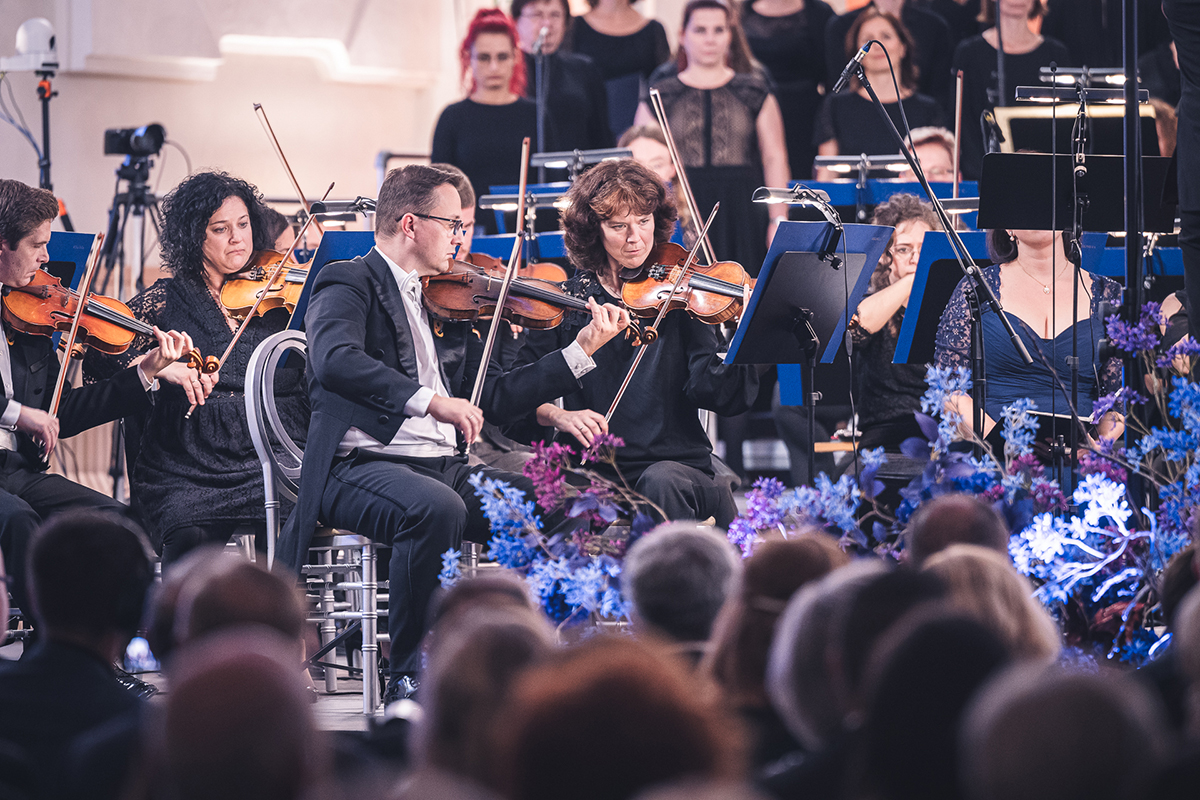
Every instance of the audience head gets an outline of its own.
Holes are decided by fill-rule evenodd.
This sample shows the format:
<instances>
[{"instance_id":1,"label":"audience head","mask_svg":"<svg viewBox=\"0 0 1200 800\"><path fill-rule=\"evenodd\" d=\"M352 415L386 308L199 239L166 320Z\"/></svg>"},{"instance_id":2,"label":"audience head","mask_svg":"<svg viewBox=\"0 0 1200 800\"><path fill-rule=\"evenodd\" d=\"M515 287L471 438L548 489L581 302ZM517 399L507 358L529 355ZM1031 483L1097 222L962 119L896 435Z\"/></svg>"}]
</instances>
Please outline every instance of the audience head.
<instances>
[{"instance_id":1,"label":"audience head","mask_svg":"<svg viewBox=\"0 0 1200 800\"><path fill-rule=\"evenodd\" d=\"M740 557L727 539L716 529L693 522L669 522L661 525L635 542L626 555L621 576L621 587L632 608L632 620L636 628L647 627L671 640L678 642L695 642L708 640L718 612L737 585L742 569Z\"/></svg>"},{"instance_id":2,"label":"audience head","mask_svg":"<svg viewBox=\"0 0 1200 800\"><path fill-rule=\"evenodd\" d=\"M970 618L930 610L916 610L897 623L875 648L868 671L869 699L862 743L864 781L868 790L887 800L956 800L960 797L957 738L963 711L979 688L1009 661L1008 648L994 633Z\"/></svg>"},{"instance_id":3,"label":"audience head","mask_svg":"<svg viewBox=\"0 0 1200 800\"><path fill-rule=\"evenodd\" d=\"M692 63L699 67L728 66L738 73L749 73L755 68L755 62L740 22L738 6L726 0L690 0L684 7L676 59L679 71L683 71Z\"/></svg>"},{"instance_id":4,"label":"audience head","mask_svg":"<svg viewBox=\"0 0 1200 800\"><path fill-rule=\"evenodd\" d=\"M8 621L11 609L10 608L7 589L0 589L0 620L4 620L6 625ZM4 578L4 585L7 586L7 575L5 571L3 558L0 558L0 578Z\"/></svg>"},{"instance_id":5,"label":"audience head","mask_svg":"<svg viewBox=\"0 0 1200 800\"><path fill-rule=\"evenodd\" d=\"M468 74L470 78L467 90L469 95L480 89L508 92L520 96L525 92L527 78L524 59L518 51L518 32L511 19L498 9L480 8L472 19L459 50L462 80L466 83Z\"/></svg>"},{"instance_id":6,"label":"audience head","mask_svg":"<svg viewBox=\"0 0 1200 800\"><path fill-rule=\"evenodd\" d=\"M631 149L634 160L652 170L664 184L670 184L676 179L676 174L662 129L655 123L632 126L624 132L618 142L618 147Z\"/></svg>"},{"instance_id":7,"label":"audience head","mask_svg":"<svg viewBox=\"0 0 1200 800\"><path fill-rule=\"evenodd\" d=\"M1061 636L1058 627L1043 605L1033 597L1034 589L1028 580L1018 572L1007 557L993 550L974 545L953 545L925 560L924 570L938 577L946 587L948 606L972 618L998 636L1014 659L1053 662L1061 651Z\"/></svg>"},{"instance_id":8,"label":"audience head","mask_svg":"<svg viewBox=\"0 0 1200 800\"><path fill-rule=\"evenodd\" d=\"M513 0L511 7L512 17L515 21L521 49L527 53L534 53L535 47L542 30L546 31L541 50L547 54L555 53L560 47L570 23L571 17L568 0Z\"/></svg>"},{"instance_id":9,"label":"audience head","mask_svg":"<svg viewBox=\"0 0 1200 800\"><path fill-rule=\"evenodd\" d=\"M979 545L1008 555L1009 529L1002 516L986 502L972 495L955 493L941 496L922 503L910 519L904 534L906 558L911 566L920 568L928 557L955 543Z\"/></svg>"},{"instance_id":10,"label":"audience head","mask_svg":"<svg viewBox=\"0 0 1200 800\"><path fill-rule=\"evenodd\" d=\"M70 641L95 649L116 649L116 655L136 632L141 622L147 593L154 576L148 543L144 535L132 522L111 513L88 510L64 512L53 517L40 528L30 547L28 559L30 590L35 613L49 638Z\"/></svg>"},{"instance_id":11,"label":"audience head","mask_svg":"<svg viewBox=\"0 0 1200 800\"><path fill-rule=\"evenodd\" d=\"M911 143L917 159L928 182L951 182L955 180L954 159L956 148L954 134L944 128L933 126L924 126L911 131ZM915 181L916 177L910 168L898 176L904 180Z\"/></svg>"},{"instance_id":12,"label":"audience head","mask_svg":"<svg viewBox=\"0 0 1200 800\"><path fill-rule=\"evenodd\" d=\"M1197 549L1195 541L1173 556L1161 574L1158 589L1162 614L1169 631L1174 629L1177 612L1183 600L1200 579L1200 564L1195 556Z\"/></svg>"},{"instance_id":13,"label":"audience head","mask_svg":"<svg viewBox=\"0 0 1200 800\"><path fill-rule=\"evenodd\" d=\"M586 172L573 183L566 196L569 206L561 213L561 225L564 235L564 244L570 261L579 269L600 273L622 257L620 250L612 251L611 234L604 225L610 219L633 215L646 218L633 221L647 223L649 241L646 253L640 254L643 260L648 254L649 248L667 241L673 233L676 216L676 208L663 183L653 171L631 159L601 162ZM623 237L617 236L617 247L623 242Z\"/></svg>"},{"instance_id":14,"label":"audience head","mask_svg":"<svg viewBox=\"0 0 1200 800\"><path fill-rule=\"evenodd\" d=\"M1188 710L1190 732L1194 738L1200 739L1200 589L1192 588L1179 604L1174 616L1174 621L1171 629L1173 638L1172 647L1177 653L1179 670L1185 677L1190 686L1190 700Z\"/></svg>"},{"instance_id":15,"label":"audience head","mask_svg":"<svg viewBox=\"0 0 1200 800\"><path fill-rule=\"evenodd\" d=\"M848 726L852 727L855 719L865 707L866 695L865 679L868 660L874 648L891 627L909 611L925 603L942 599L946 591L940 580L929 574L897 569L875 577L868 581L839 612L839 619L834 623L837 630L831 653L834 664L833 683L841 704L849 713Z\"/></svg>"},{"instance_id":16,"label":"audience head","mask_svg":"<svg viewBox=\"0 0 1200 800\"><path fill-rule=\"evenodd\" d=\"M875 209L872 224L896 228L889 247L881 258L871 277L869 289L873 293L915 272L919 259L925 232L941 229L931 205L913 195L904 193L894 195Z\"/></svg>"},{"instance_id":17,"label":"audience head","mask_svg":"<svg viewBox=\"0 0 1200 800\"><path fill-rule=\"evenodd\" d=\"M203 171L187 177L163 199L160 243L164 267L174 275L203 280L207 269L224 259L224 245L232 230L246 223L249 227L243 255L238 255L243 267L253 251L270 249L275 241L269 236L263 211L266 207L261 194L253 185L220 171ZM226 268L237 271L232 264Z\"/></svg>"},{"instance_id":18,"label":"audience head","mask_svg":"<svg viewBox=\"0 0 1200 800\"><path fill-rule=\"evenodd\" d=\"M744 767L744 745L737 724L674 658L647 643L629 638L598 636L524 672L516 683L508 707L500 713L495 742L501 772L499 784L506 797L516 800L546 800L569 797L579 800L621 800L651 786L680 778L725 779L739 778Z\"/></svg>"},{"instance_id":19,"label":"audience head","mask_svg":"<svg viewBox=\"0 0 1200 800\"><path fill-rule=\"evenodd\" d=\"M820 580L801 588L792 598L778 624L768 658L767 689L773 706L779 713L790 732L810 751L821 751L842 733L845 711L834 692L833 665L830 656L837 630L834 623L837 611L850 603L855 594L875 578L885 573L886 567L878 560L861 560L836 570Z\"/></svg>"},{"instance_id":20,"label":"audience head","mask_svg":"<svg viewBox=\"0 0 1200 800\"><path fill-rule=\"evenodd\" d=\"M448 163L433 163L432 167L448 173L452 178L452 183L459 196L464 227L463 242L460 248L460 253L469 253L472 245L475 220L476 193L469 179L461 169Z\"/></svg>"},{"instance_id":21,"label":"audience head","mask_svg":"<svg viewBox=\"0 0 1200 800\"><path fill-rule=\"evenodd\" d=\"M43 189L30 187L19 181L0 178L0 284L21 288L29 283L38 269L49 260L47 249L53 220L57 218L59 209L58 202L52 193Z\"/></svg>"},{"instance_id":22,"label":"audience head","mask_svg":"<svg viewBox=\"0 0 1200 800\"><path fill-rule=\"evenodd\" d=\"M1131 678L1108 671L1090 674L1037 665L1024 665L1010 669L991 681L974 699L964 717L961 740L964 783L970 800L1122 800L1145 796L1146 783L1163 761L1166 745L1161 711L1146 689Z\"/></svg>"},{"instance_id":23,"label":"audience head","mask_svg":"<svg viewBox=\"0 0 1200 800\"><path fill-rule=\"evenodd\" d=\"M290 800L307 795L326 773L328 753L316 726L297 660L294 643L265 628L245 628L223 631L184 646L173 663L170 688L162 714L152 718L146 743L163 784L164 795L182 800L206 800L217 797L233 800Z\"/></svg>"},{"instance_id":24,"label":"audience head","mask_svg":"<svg viewBox=\"0 0 1200 800\"><path fill-rule=\"evenodd\" d=\"M873 45L862 61L864 72L876 74L885 74L889 72L888 55L896 72L896 78L902 90L916 90L919 74L919 70L915 62L916 44L911 32L897 16L871 6L864 9L855 19L847 34L845 41L846 59L850 58L869 41L875 40L885 46ZM856 77L851 83L857 89L860 85Z\"/></svg>"},{"instance_id":25,"label":"audience head","mask_svg":"<svg viewBox=\"0 0 1200 800\"><path fill-rule=\"evenodd\" d=\"M188 552L165 571L161 583L152 591L146 627L146 638L151 650L159 662L165 664L174 650L182 642L177 637L176 620L180 594L186 583L194 576L208 571L227 557L222 544L211 544L198 547Z\"/></svg>"},{"instance_id":26,"label":"audience head","mask_svg":"<svg viewBox=\"0 0 1200 800\"><path fill-rule=\"evenodd\" d=\"M727 600L714 625L712 648L706 659L707 670L734 703L767 706L765 683L768 655L778 622L792 595L801 587L848 563L850 559L837 546L833 538L817 529L786 540L771 540L757 546L752 556L746 561L740 589Z\"/></svg>"},{"instance_id":27,"label":"audience head","mask_svg":"<svg viewBox=\"0 0 1200 800\"><path fill-rule=\"evenodd\" d=\"M182 642L192 641L218 630L245 625L260 625L271 629L296 644L301 638L306 617L304 604L293 582L241 558L224 557L195 572L179 591L176 614L176 638Z\"/></svg>"},{"instance_id":28,"label":"audience head","mask_svg":"<svg viewBox=\"0 0 1200 800\"><path fill-rule=\"evenodd\" d=\"M490 777L493 764L492 730L513 683L525 670L549 656L554 646L554 632L543 616L532 610L512 606L476 612L468 619L450 616L449 621L458 620L431 645L422 691L423 716L412 733L416 762L486 783Z\"/></svg>"}]
</instances>

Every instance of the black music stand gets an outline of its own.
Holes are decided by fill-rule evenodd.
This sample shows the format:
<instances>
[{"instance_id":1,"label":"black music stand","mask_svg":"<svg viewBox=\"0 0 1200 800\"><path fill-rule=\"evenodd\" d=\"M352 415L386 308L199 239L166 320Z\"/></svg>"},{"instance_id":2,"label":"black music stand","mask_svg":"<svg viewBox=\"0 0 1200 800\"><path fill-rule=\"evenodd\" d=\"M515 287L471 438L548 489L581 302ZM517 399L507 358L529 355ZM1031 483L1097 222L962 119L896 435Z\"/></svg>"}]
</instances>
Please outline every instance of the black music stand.
<instances>
[{"instance_id":1,"label":"black music stand","mask_svg":"<svg viewBox=\"0 0 1200 800\"><path fill-rule=\"evenodd\" d=\"M330 262L347 260L366 255L374 245L374 231L326 231L322 237L316 253L307 265L308 272L303 289L295 307L288 330L304 330L304 318L314 282L320 269Z\"/></svg>"},{"instance_id":2,"label":"black music stand","mask_svg":"<svg viewBox=\"0 0 1200 800\"><path fill-rule=\"evenodd\" d=\"M942 231L929 231L925 235L920 258L898 337L893 364L929 364L935 361L935 346L937 330L943 313L953 292L964 277L955 255L953 247ZM985 266L991 263L986 251L986 232L961 232L960 236L977 266Z\"/></svg>"},{"instance_id":3,"label":"black music stand","mask_svg":"<svg viewBox=\"0 0 1200 800\"><path fill-rule=\"evenodd\" d=\"M804 404L807 409L810 439L814 436L814 405L821 398L814 385L816 362L831 363L841 344L849 320L865 292L872 273L892 236L893 228L869 225L847 225L840 228L828 223L786 221L780 224L725 359L726 364L804 364ZM809 475L814 474L814 453L809 449Z\"/></svg>"}]
</instances>

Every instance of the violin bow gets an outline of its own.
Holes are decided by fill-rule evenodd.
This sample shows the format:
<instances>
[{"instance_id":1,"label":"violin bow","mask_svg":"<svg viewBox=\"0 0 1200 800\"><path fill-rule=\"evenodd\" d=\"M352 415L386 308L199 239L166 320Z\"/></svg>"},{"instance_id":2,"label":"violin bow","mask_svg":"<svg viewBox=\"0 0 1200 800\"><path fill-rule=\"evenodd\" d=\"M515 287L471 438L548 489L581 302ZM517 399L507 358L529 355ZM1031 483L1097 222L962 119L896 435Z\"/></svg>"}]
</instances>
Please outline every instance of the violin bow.
<instances>
[{"instance_id":1,"label":"violin bow","mask_svg":"<svg viewBox=\"0 0 1200 800\"><path fill-rule=\"evenodd\" d=\"M243 320L217 363L218 369L225 363L258 310L266 295L268 290L283 272L286 264L286 254L273 271L266 282L263 290L259 292L255 302ZM286 252L292 251L311 223L316 220L313 216L309 215L304 224L295 235L293 241ZM188 420L197 406L194 402L183 417ZM333 189L334 183L331 183L321 199L323 202Z\"/></svg>"},{"instance_id":2,"label":"violin bow","mask_svg":"<svg viewBox=\"0 0 1200 800\"><path fill-rule=\"evenodd\" d=\"M680 289L686 282L688 273L709 228L715 218L720 206L719 202L714 206L699 235L681 269L670 292L660 308L655 320L649 330L656 331ZM615 397L605 417L606 424L610 421L632 378L650 342L644 340L639 348L634 360ZM650 340L657 338L657 333Z\"/></svg>"},{"instance_id":3,"label":"violin bow","mask_svg":"<svg viewBox=\"0 0 1200 800\"><path fill-rule=\"evenodd\" d=\"M470 401L472 405L478 406L488 365L491 359L504 308L508 298L512 282L515 277L524 239L523 228L520 224L525 211L530 143L530 137L525 137L522 144L517 218L520 229L516 233L513 247L499 291L495 311L484 346L482 360L477 373Z\"/></svg>"},{"instance_id":4,"label":"violin bow","mask_svg":"<svg viewBox=\"0 0 1200 800\"><path fill-rule=\"evenodd\" d=\"M701 219L685 170L677 150L662 101L660 91L656 89L649 89L650 103L664 136L671 161L676 173L676 179L679 189L693 221ZM702 232L698 238L702 245L704 256L709 264L717 263L714 252L705 232Z\"/></svg>"},{"instance_id":5,"label":"violin bow","mask_svg":"<svg viewBox=\"0 0 1200 800\"><path fill-rule=\"evenodd\" d=\"M79 300L74 318L66 339L66 358L62 360L55 387L49 407L49 414L56 418L68 370L71 360L71 353L75 345L81 320L88 304L87 299L90 295L90 289L98 262L104 237L102 233L96 235L86 265L85 271L78 294Z\"/></svg>"},{"instance_id":6,"label":"violin bow","mask_svg":"<svg viewBox=\"0 0 1200 800\"><path fill-rule=\"evenodd\" d=\"M276 154L284 168L306 214L311 217L311 208L294 174L270 123L262 104L254 103L253 108L273 146ZM316 229L323 234L324 230L319 221L316 221Z\"/></svg>"}]
</instances>

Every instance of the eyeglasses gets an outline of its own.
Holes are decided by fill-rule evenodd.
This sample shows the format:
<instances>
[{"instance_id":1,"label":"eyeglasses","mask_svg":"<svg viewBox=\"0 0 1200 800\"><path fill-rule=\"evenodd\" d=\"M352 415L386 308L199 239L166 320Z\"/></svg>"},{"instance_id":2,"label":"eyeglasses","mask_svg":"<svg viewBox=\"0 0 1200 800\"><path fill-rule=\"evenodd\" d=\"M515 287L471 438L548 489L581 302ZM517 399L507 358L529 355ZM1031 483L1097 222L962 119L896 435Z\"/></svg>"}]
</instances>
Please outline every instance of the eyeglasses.
<instances>
[{"instance_id":1,"label":"eyeglasses","mask_svg":"<svg viewBox=\"0 0 1200 800\"><path fill-rule=\"evenodd\" d=\"M919 248L908 245L897 245L892 248L893 256L902 257L906 259L913 257L919 253Z\"/></svg>"},{"instance_id":2,"label":"eyeglasses","mask_svg":"<svg viewBox=\"0 0 1200 800\"><path fill-rule=\"evenodd\" d=\"M461 219L452 219L439 216L417 213L413 212L413 216L448 224L452 236L460 235L465 231L466 223Z\"/></svg>"}]
</instances>

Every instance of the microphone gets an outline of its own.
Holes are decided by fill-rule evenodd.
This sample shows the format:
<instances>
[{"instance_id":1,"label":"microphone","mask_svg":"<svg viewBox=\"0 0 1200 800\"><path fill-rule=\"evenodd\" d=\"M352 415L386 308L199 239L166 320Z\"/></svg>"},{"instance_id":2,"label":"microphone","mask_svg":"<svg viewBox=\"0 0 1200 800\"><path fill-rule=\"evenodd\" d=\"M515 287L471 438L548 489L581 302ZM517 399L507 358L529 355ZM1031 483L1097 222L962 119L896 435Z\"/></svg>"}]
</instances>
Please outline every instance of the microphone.
<instances>
[{"instance_id":1,"label":"microphone","mask_svg":"<svg viewBox=\"0 0 1200 800\"><path fill-rule=\"evenodd\" d=\"M545 41L548 34L548 26L543 26L540 30L534 45L533 50L534 55L542 55Z\"/></svg>"},{"instance_id":2,"label":"microphone","mask_svg":"<svg viewBox=\"0 0 1200 800\"><path fill-rule=\"evenodd\" d=\"M837 94L843 90L861 63L874 41L873 39L862 46L849 61L832 89L831 94Z\"/></svg>"}]
</instances>

